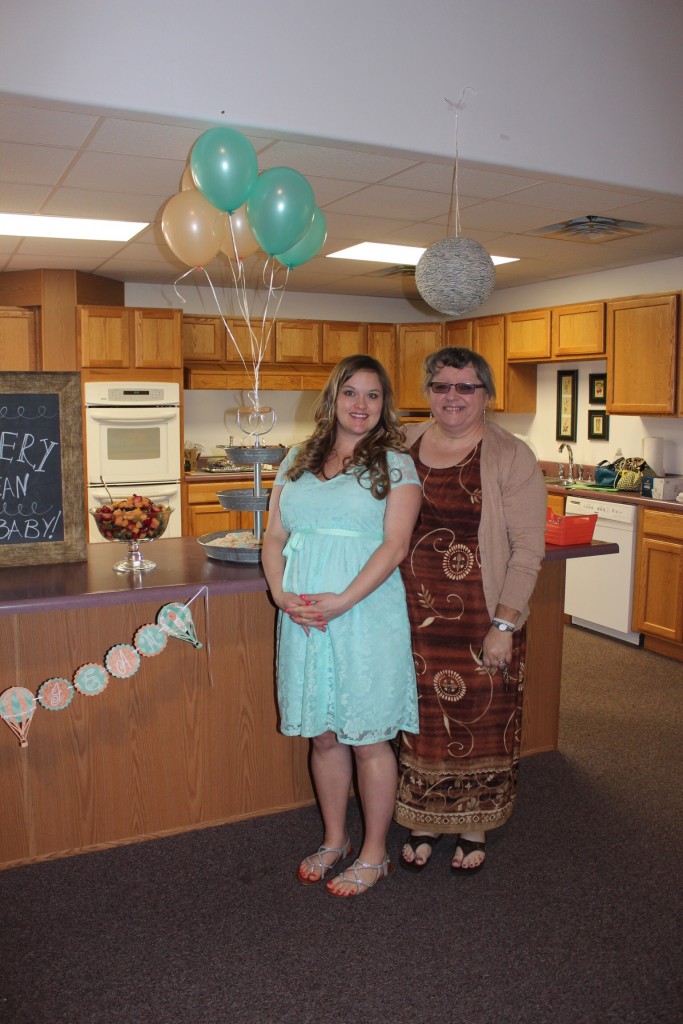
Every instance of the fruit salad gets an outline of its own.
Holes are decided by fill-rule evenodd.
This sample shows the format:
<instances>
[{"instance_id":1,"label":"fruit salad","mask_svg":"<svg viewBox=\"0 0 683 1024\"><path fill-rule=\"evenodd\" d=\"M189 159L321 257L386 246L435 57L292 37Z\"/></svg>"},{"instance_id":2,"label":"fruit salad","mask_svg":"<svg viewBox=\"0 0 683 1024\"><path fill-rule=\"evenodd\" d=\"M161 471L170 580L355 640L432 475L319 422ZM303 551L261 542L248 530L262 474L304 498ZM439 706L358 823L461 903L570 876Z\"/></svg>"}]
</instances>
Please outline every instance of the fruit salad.
<instances>
[{"instance_id":1,"label":"fruit salad","mask_svg":"<svg viewBox=\"0 0 683 1024\"><path fill-rule=\"evenodd\" d=\"M120 499L90 510L100 533L106 539L116 541L152 540L162 535L166 528L170 515L173 510L171 506L154 503L151 499L134 494L130 498Z\"/></svg>"}]
</instances>

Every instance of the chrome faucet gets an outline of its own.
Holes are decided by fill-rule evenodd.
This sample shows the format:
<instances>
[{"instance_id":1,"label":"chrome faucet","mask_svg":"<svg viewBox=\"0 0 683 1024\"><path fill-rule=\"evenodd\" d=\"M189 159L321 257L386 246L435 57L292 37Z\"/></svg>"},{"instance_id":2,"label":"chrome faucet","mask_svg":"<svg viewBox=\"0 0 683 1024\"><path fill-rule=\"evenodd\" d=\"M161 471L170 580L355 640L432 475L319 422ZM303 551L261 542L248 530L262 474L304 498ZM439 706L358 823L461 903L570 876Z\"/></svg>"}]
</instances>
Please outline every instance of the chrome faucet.
<instances>
[{"instance_id":1,"label":"chrome faucet","mask_svg":"<svg viewBox=\"0 0 683 1024\"><path fill-rule=\"evenodd\" d=\"M568 468L568 474L567 485L574 483L574 459L572 447L569 443L564 442L559 446L558 450L561 454L566 448L568 455L568 459L569 463Z\"/></svg>"}]
</instances>

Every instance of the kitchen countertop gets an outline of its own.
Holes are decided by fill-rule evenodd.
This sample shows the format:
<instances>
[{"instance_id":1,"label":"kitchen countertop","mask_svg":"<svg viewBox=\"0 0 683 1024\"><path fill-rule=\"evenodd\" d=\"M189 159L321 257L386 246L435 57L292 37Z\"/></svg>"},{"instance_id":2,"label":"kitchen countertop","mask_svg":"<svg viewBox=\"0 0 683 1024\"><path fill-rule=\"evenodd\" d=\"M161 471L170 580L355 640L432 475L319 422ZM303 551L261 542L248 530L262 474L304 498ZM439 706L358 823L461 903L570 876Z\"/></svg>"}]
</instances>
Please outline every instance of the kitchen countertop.
<instances>
[{"instance_id":1,"label":"kitchen countertop","mask_svg":"<svg viewBox=\"0 0 683 1024\"><path fill-rule=\"evenodd\" d=\"M86 545L86 562L0 568L0 615L137 603L147 601L190 600L205 586L209 594L233 594L267 590L266 582L260 563L235 563L208 558L195 537L161 538L151 546L145 545L145 555L157 563L156 569L139 574L121 574L114 572L112 566L119 559L121 545L103 542ZM602 555L619 552L617 544L594 541L590 544L563 546L547 546L545 561L562 561L572 558Z\"/></svg>"},{"instance_id":2,"label":"kitchen countertop","mask_svg":"<svg viewBox=\"0 0 683 1024\"><path fill-rule=\"evenodd\" d=\"M666 501L643 497L637 492L612 491L587 487L583 488L579 486L567 487L556 484L547 484L547 491L552 494L563 495L575 495L579 497L640 506L679 514L683 513L683 503L672 500Z\"/></svg>"}]
</instances>

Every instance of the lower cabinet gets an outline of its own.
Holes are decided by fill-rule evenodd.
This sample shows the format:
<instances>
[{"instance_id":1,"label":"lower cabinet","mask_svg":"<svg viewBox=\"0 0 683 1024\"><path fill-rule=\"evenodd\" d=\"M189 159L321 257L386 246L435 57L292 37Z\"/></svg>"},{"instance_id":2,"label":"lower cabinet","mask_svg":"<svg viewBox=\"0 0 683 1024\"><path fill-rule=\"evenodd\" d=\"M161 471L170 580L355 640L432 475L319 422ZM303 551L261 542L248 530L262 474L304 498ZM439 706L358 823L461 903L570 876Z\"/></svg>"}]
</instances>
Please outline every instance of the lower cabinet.
<instances>
[{"instance_id":1,"label":"lower cabinet","mask_svg":"<svg viewBox=\"0 0 683 1024\"><path fill-rule=\"evenodd\" d=\"M244 489L251 490L253 486L252 481L247 479L239 481L223 481L191 483L184 485L186 489L184 535L197 537L221 531L253 530L254 522L254 514L250 511L237 511L223 509L217 496L218 491ZM264 489L270 489L273 481L266 481L261 484ZM267 513L263 514L263 526L267 521Z\"/></svg>"},{"instance_id":2,"label":"lower cabinet","mask_svg":"<svg viewBox=\"0 0 683 1024\"><path fill-rule=\"evenodd\" d=\"M644 646L663 654L683 660L683 514L642 508L639 515L633 620L633 628L645 635Z\"/></svg>"},{"instance_id":3,"label":"lower cabinet","mask_svg":"<svg viewBox=\"0 0 683 1024\"><path fill-rule=\"evenodd\" d=\"M564 515L565 507L565 497L562 495L548 493L547 498L547 508L548 506L555 515Z\"/></svg>"}]
</instances>

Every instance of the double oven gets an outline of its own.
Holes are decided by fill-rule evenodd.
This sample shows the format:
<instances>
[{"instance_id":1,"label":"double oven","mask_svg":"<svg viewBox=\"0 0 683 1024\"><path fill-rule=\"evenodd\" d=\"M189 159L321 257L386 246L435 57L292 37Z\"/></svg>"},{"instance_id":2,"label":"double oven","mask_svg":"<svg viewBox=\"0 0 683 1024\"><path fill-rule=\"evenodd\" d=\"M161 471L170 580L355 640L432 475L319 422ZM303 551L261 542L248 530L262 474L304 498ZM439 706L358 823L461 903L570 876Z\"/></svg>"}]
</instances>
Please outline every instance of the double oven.
<instances>
[{"instance_id":1,"label":"double oven","mask_svg":"<svg viewBox=\"0 0 683 1024\"><path fill-rule=\"evenodd\" d=\"M165 536L181 536L181 476L182 454L180 423L180 389L178 383L156 382L118 382L104 381L84 383L87 487L88 508L106 503L110 498L125 498L135 493L174 507ZM89 541L96 542L103 540L94 524L89 522Z\"/></svg>"}]
</instances>

